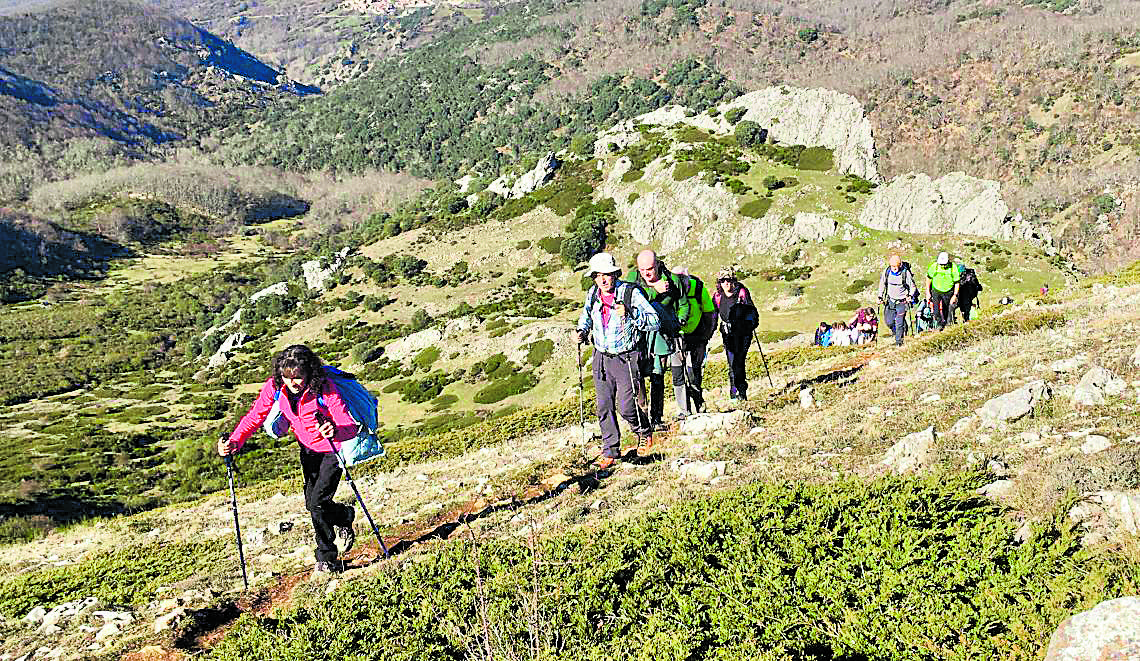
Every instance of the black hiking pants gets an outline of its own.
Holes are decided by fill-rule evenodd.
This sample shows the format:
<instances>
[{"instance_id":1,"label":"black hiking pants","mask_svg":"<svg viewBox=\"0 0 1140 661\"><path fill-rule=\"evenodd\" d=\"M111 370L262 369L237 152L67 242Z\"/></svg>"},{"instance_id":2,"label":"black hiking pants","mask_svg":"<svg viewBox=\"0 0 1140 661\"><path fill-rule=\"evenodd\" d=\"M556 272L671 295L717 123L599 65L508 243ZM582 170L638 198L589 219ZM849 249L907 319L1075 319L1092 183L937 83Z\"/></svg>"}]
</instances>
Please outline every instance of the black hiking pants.
<instances>
[{"instance_id":1,"label":"black hiking pants","mask_svg":"<svg viewBox=\"0 0 1140 661\"><path fill-rule=\"evenodd\" d=\"M722 333L722 338L728 365L729 387L730 397L746 399L748 386L746 372L746 355L751 345L752 333L726 335Z\"/></svg>"},{"instance_id":2,"label":"black hiking pants","mask_svg":"<svg viewBox=\"0 0 1140 661\"><path fill-rule=\"evenodd\" d=\"M933 289L932 296L932 304L934 308L936 324L939 330L943 329L950 323L951 315L951 305L950 300L953 296L953 290L942 292Z\"/></svg>"},{"instance_id":3,"label":"black hiking pants","mask_svg":"<svg viewBox=\"0 0 1140 661\"><path fill-rule=\"evenodd\" d=\"M350 522L352 508L333 501L341 477L342 471L334 453L323 453L314 451L302 446L300 450L300 459L304 481L304 492L306 507L311 515L314 531L316 547L315 556L317 562L336 562L338 553L335 543L335 535L334 526L347 526Z\"/></svg>"}]
</instances>

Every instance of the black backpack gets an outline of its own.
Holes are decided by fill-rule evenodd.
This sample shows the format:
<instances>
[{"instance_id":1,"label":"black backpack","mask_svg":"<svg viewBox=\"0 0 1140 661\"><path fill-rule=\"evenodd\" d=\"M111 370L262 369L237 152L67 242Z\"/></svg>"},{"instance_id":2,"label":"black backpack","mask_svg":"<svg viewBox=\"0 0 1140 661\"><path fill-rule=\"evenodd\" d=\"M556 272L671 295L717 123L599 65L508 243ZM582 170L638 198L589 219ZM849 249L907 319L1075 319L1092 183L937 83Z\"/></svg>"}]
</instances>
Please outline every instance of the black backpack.
<instances>
[{"instance_id":1,"label":"black backpack","mask_svg":"<svg viewBox=\"0 0 1140 661\"><path fill-rule=\"evenodd\" d=\"M981 291L982 287L977 277L976 271L972 268L964 267L961 275L960 282L962 287L969 287L977 291Z\"/></svg>"}]
</instances>

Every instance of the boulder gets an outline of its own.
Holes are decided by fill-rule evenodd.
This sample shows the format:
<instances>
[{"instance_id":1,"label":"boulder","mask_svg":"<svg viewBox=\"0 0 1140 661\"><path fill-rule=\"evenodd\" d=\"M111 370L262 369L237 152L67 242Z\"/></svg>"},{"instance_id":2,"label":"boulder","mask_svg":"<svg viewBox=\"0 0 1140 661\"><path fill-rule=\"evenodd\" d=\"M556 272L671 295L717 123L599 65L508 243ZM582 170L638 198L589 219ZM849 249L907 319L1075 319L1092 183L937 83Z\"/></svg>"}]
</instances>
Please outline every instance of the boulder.
<instances>
[{"instance_id":1,"label":"boulder","mask_svg":"<svg viewBox=\"0 0 1140 661\"><path fill-rule=\"evenodd\" d=\"M1140 597L1130 596L1102 602L1091 609L1074 615L1063 621L1050 638L1045 661L1071 661L1140 659Z\"/></svg>"},{"instance_id":2,"label":"boulder","mask_svg":"<svg viewBox=\"0 0 1140 661\"><path fill-rule=\"evenodd\" d=\"M1087 359L1083 356L1074 356L1069 358L1058 360L1054 362L1050 365L1050 369L1056 373L1067 373L1075 370L1087 363Z\"/></svg>"},{"instance_id":3,"label":"boulder","mask_svg":"<svg viewBox=\"0 0 1140 661\"><path fill-rule=\"evenodd\" d=\"M807 387L801 390L799 394L799 404L802 409L810 409L815 406L815 402L813 394L813 388Z\"/></svg>"},{"instance_id":4,"label":"boulder","mask_svg":"<svg viewBox=\"0 0 1140 661\"><path fill-rule=\"evenodd\" d=\"M175 628L186 612L186 608L182 607L177 607L167 613L157 618L154 623L154 633L161 633L166 630Z\"/></svg>"},{"instance_id":5,"label":"boulder","mask_svg":"<svg viewBox=\"0 0 1140 661\"><path fill-rule=\"evenodd\" d=\"M1094 366L1086 372L1074 390L1072 396L1074 403L1086 406L1105 404L1106 396L1121 395L1126 388L1126 383L1109 370L1099 366Z\"/></svg>"},{"instance_id":6,"label":"boulder","mask_svg":"<svg viewBox=\"0 0 1140 661\"><path fill-rule=\"evenodd\" d=\"M999 500L1008 496L1013 492L1014 486L1014 481L1007 479L999 479L976 490L976 493L992 500Z\"/></svg>"},{"instance_id":7,"label":"boulder","mask_svg":"<svg viewBox=\"0 0 1140 661\"><path fill-rule=\"evenodd\" d=\"M989 400L976 412L983 425L992 426L1000 422L1008 422L1017 420L1031 413L1037 404L1051 398L1051 388L1043 381L1038 380L1028 383L1013 391Z\"/></svg>"},{"instance_id":8,"label":"boulder","mask_svg":"<svg viewBox=\"0 0 1140 661\"><path fill-rule=\"evenodd\" d=\"M1080 449L1083 454L1094 454L1109 449L1113 444L1109 438L1099 435L1089 435L1081 446Z\"/></svg>"},{"instance_id":9,"label":"boulder","mask_svg":"<svg viewBox=\"0 0 1140 661\"><path fill-rule=\"evenodd\" d=\"M30 624L39 625L43 620L48 611L42 606L36 606L24 616L24 621Z\"/></svg>"},{"instance_id":10,"label":"boulder","mask_svg":"<svg viewBox=\"0 0 1140 661\"><path fill-rule=\"evenodd\" d=\"M935 438L933 426L908 435L902 438L885 453L884 457L879 464L896 475L920 471L930 466L934 458L933 453Z\"/></svg>"},{"instance_id":11,"label":"boulder","mask_svg":"<svg viewBox=\"0 0 1140 661\"><path fill-rule=\"evenodd\" d=\"M837 231L838 222L824 214L801 212L796 214L793 221L792 230L798 239L817 242L821 242L835 235Z\"/></svg>"},{"instance_id":12,"label":"boulder","mask_svg":"<svg viewBox=\"0 0 1140 661\"><path fill-rule=\"evenodd\" d=\"M673 461L671 465L673 471L678 473L683 478L707 483L716 477L726 474L728 462L724 461L700 461L680 458Z\"/></svg>"},{"instance_id":13,"label":"boulder","mask_svg":"<svg viewBox=\"0 0 1140 661\"><path fill-rule=\"evenodd\" d=\"M888 184L877 188L865 205L859 216L859 222L872 229L927 234L957 234L982 236L1005 240L1028 238L1029 229L1008 220L1009 209L1002 198L999 182L974 178L961 172L954 172L935 180L922 173L911 173L897 177Z\"/></svg>"},{"instance_id":14,"label":"boulder","mask_svg":"<svg viewBox=\"0 0 1140 661\"><path fill-rule=\"evenodd\" d=\"M737 428L745 424L749 417L747 412L743 410L737 410L725 413L699 413L690 415L680 422L678 432L680 436L707 436Z\"/></svg>"},{"instance_id":15,"label":"boulder","mask_svg":"<svg viewBox=\"0 0 1140 661\"><path fill-rule=\"evenodd\" d=\"M1086 496L1069 510L1068 515L1071 520L1082 524L1088 532L1082 540L1087 546L1116 537L1120 533L1135 535L1140 534L1140 489L1129 491L1099 491Z\"/></svg>"}]
</instances>

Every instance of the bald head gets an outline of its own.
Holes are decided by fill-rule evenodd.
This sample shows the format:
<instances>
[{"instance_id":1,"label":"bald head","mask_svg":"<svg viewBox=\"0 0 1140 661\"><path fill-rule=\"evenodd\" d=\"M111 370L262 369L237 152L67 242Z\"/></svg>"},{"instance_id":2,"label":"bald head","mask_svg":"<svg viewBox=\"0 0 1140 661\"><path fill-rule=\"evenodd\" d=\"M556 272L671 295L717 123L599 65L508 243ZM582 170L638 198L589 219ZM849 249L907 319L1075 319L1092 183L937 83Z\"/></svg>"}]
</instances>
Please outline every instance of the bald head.
<instances>
[{"instance_id":1,"label":"bald head","mask_svg":"<svg viewBox=\"0 0 1140 661\"><path fill-rule=\"evenodd\" d=\"M641 276L646 282L651 283L656 282L659 278L659 273L657 267L658 260L657 255L652 249L645 249L638 254L636 260L636 265Z\"/></svg>"},{"instance_id":2,"label":"bald head","mask_svg":"<svg viewBox=\"0 0 1140 661\"><path fill-rule=\"evenodd\" d=\"M892 269L897 271L901 265L902 260L900 255L896 253L892 253L888 259L888 263Z\"/></svg>"}]
</instances>

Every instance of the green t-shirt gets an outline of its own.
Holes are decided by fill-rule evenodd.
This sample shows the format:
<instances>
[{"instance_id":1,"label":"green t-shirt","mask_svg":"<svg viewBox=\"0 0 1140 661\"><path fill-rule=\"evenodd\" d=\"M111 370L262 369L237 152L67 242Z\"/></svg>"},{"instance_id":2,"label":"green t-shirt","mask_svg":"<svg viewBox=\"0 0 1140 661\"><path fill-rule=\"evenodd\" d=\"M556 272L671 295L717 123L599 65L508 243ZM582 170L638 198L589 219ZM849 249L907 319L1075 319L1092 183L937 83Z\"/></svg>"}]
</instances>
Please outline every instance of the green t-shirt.
<instances>
[{"instance_id":1,"label":"green t-shirt","mask_svg":"<svg viewBox=\"0 0 1140 661\"><path fill-rule=\"evenodd\" d=\"M936 291L945 293L952 290L955 283L959 283L961 276L961 267L956 263L952 262L944 267L939 265L936 260L930 264L927 271L927 276L931 279L933 288Z\"/></svg>"}]
</instances>

